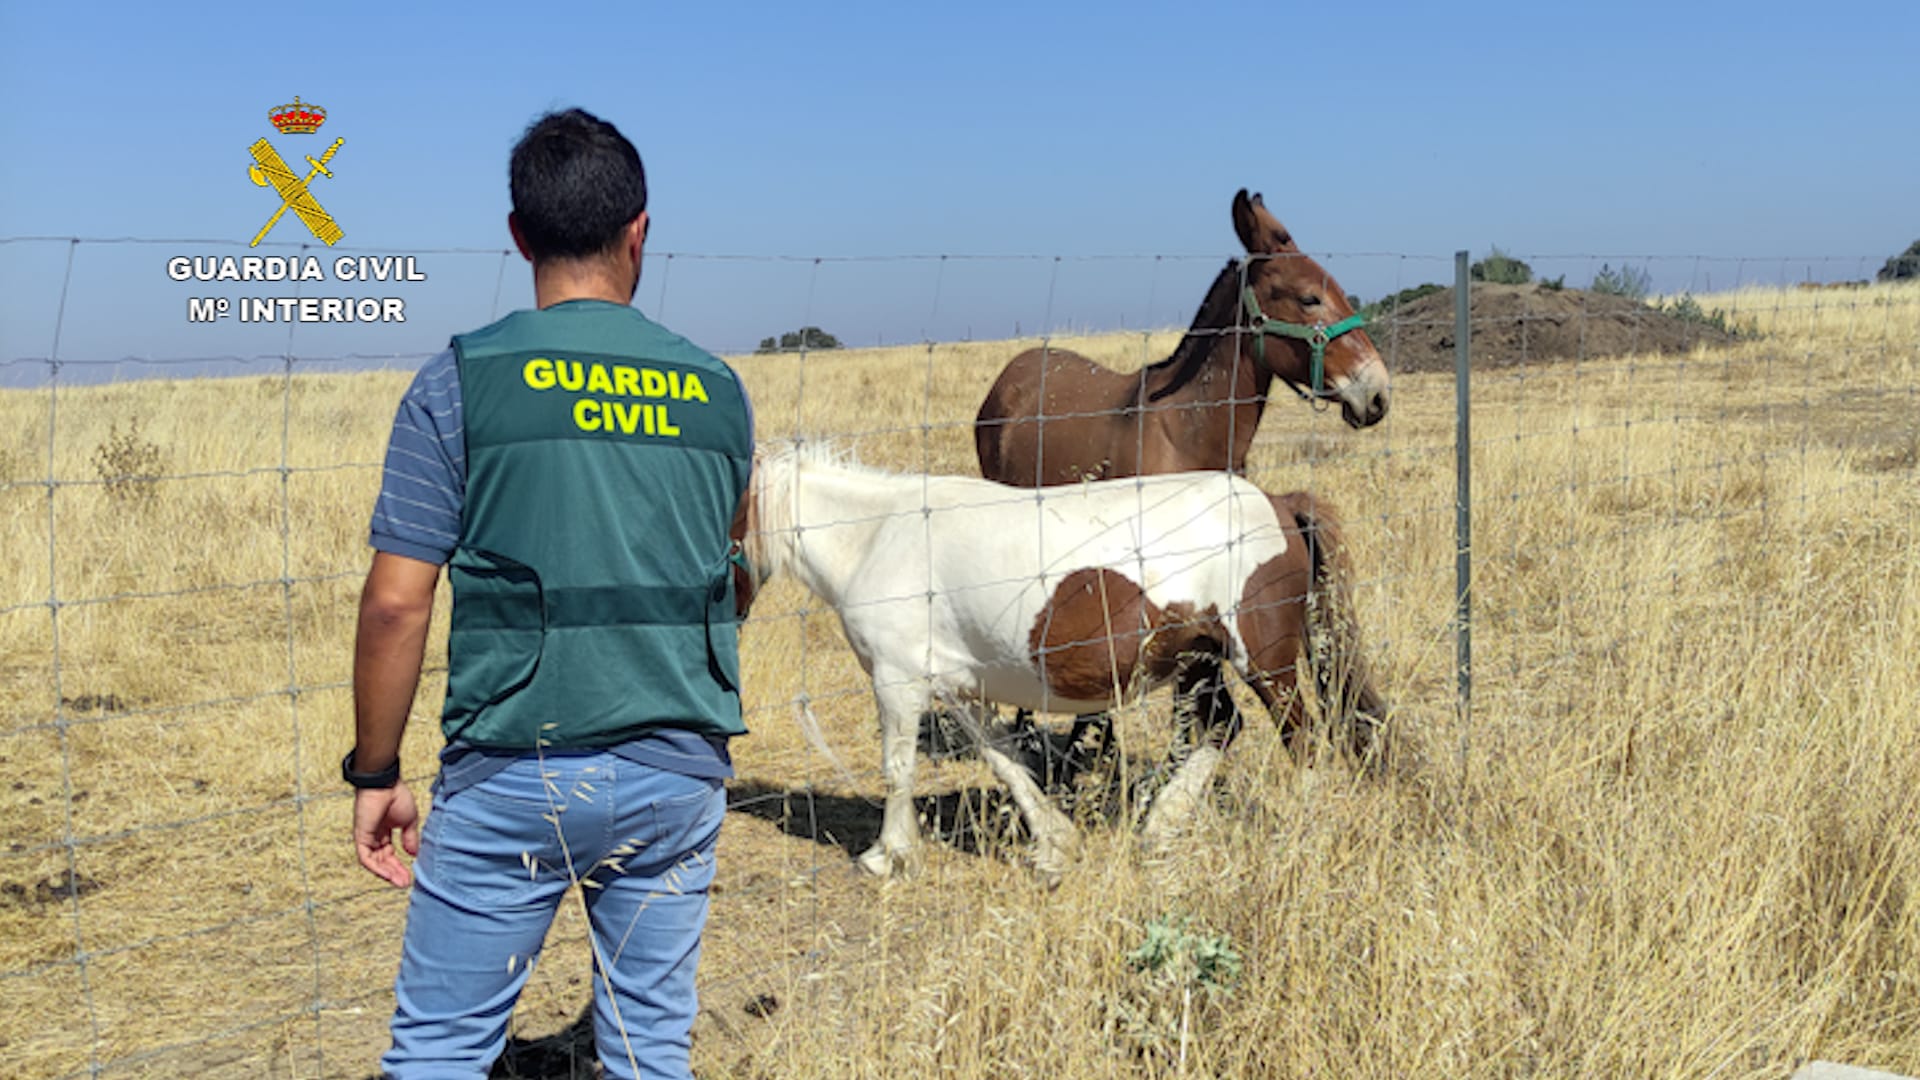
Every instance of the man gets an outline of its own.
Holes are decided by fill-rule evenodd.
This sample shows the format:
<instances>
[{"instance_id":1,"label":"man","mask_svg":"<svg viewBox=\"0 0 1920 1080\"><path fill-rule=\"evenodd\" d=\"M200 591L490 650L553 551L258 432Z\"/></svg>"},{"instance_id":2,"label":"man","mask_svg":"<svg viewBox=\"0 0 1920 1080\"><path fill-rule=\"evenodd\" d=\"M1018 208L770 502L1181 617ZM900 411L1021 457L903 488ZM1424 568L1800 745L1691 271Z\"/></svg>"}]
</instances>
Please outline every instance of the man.
<instances>
[{"instance_id":1,"label":"man","mask_svg":"<svg viewBox=\"0 0 1920 1080\"><path fill-rule=\"evenodd\" d=\"M508 1018L566 889L577 880L591 921L596 1045L607 1076L687 1077L695 972L730 768L726 739L743 733L728 532L752 470L752 420L744 389L728 366L631 309L648 225L644 171L634 147L611 125L575 109L537 119L512 152L510 232L532 266L537 306L460 337L421 370L398 411L370 534L375 554L362 596L355 659L356 744L341 769L356 790L352 834L363 867L411 893L392 1024L393 1045L381 1062L391 1077L484 1076L504 1047ZM436 579L444 564L452 590L442 765L423 835L414 798L399 777L400 741L418 681ZM411 873L394 848L394 832L414 862Z\"/></svg>"}]
</instances>

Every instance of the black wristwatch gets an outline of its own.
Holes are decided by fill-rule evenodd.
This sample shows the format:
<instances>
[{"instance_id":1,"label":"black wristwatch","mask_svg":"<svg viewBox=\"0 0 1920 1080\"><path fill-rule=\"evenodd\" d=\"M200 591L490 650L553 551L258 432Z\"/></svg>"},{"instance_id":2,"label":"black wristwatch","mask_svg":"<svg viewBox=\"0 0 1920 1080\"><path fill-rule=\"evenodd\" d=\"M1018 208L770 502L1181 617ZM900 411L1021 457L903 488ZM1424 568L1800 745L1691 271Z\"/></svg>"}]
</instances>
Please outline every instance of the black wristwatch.
<instances>
[{"instance_id":1,"label":"black wristwatch","mask_svg":"<svg viewBox=\"0 0 1920 1080\"><path fill-rule=\"evenodd\" d=\"M354 768L354 751L350 750L341 762L341 772L343 780L356 789L389 789L395 787L401 780L401 768L397 757L386 769L372 773L357 772Z\"/></svg>"}]
</instances>

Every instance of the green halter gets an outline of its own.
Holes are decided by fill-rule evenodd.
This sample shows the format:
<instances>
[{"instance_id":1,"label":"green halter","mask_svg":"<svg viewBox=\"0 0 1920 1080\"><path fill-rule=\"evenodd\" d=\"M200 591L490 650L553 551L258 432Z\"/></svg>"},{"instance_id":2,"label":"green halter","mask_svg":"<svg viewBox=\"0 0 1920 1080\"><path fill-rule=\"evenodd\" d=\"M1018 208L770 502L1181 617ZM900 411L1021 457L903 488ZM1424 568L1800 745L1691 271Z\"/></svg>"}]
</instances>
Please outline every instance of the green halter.
<instances>
[{"instance_id":1,"label":"green halter","mask_svg":"<svg viewBox=\"0 0 1920 1080\"><path fill-rule=\"evenodd\" d=\"M1346 333L1366 326L1365 316L1357 312L1330 326L1320 325L1306 326L1269 318L1258 305L1251 285L1243 287L1243 306L1251 315L1249 327L1255 334L1255 353L1260 363L1266 366L1265 339L1269 334L1307 341L1311 348L1311 391L1303 390L1290 380L1283 379L1302 399L1310 402L1328 400L1324 384L1324 355L1328 343Z\"/></svg>"}]
</instances>

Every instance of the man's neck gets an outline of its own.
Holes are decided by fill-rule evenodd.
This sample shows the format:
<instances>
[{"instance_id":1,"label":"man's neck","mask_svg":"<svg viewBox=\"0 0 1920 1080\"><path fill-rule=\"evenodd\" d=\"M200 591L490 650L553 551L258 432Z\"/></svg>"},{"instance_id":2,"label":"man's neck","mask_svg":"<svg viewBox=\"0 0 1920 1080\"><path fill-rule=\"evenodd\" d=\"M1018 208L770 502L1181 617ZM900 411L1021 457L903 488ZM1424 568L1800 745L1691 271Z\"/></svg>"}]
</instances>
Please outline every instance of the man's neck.
<instances>
[{"instance_id":1,"label":"man's neck","mask_svg":"<svg viewBox=\"0 0 1920 1080\"><path fill-rule=\"evenodd\" d=\"M574 300L600 300L624 306L632 302L633 283L622 280L612 267L600 260L565 260L535 264L534 281L536 306L542 309Z\"/></svg>"}]
</instances>

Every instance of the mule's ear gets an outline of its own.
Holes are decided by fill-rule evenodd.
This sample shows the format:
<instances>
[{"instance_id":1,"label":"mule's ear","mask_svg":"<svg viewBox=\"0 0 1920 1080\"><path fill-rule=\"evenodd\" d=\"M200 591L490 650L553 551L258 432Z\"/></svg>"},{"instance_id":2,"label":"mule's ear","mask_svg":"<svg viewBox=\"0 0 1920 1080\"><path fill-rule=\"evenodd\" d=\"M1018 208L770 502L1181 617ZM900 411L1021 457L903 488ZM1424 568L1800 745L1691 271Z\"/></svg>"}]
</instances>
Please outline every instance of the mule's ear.
<instances>
[{"instance_id":1,"label":"mule's ear","mask_svg":"<svg viewBox=\"0 0 1920 1080\"><path fill-rule=\"evenodd\" d=\"M1299 251L1289 232L1264 205L1260 194L1254 194L1250 197L1244 188L1234 197L1233 218L1237 233L1248 254L1274 254L1295 253Z\"/></svg>"},{"instance_id":2,"label":"mule's ear","mask_svg":"<svg viewBox=\"0 0 1920 1080\"><path fill-rule=\"evenodd\" d=\"M1259 236L1255 208L1260 205L1257 196L1250 198L1247 189L1243 188L1236 193L1232 202L1231 215L1235 231L1245 250L1251 253L1258 251Z\"/></svg>"}]
</instances>

